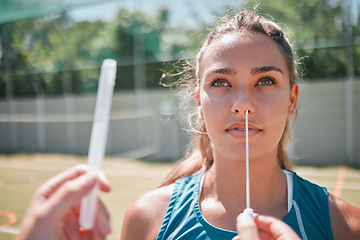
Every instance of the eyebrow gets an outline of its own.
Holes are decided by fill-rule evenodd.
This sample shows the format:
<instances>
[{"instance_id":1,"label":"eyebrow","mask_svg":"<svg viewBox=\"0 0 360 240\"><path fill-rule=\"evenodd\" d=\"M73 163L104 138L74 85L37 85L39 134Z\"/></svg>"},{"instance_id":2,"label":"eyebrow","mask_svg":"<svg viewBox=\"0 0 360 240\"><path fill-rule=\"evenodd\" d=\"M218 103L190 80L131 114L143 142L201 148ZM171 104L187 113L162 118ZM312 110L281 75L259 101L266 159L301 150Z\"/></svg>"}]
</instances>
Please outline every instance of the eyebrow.
<instances>
[{"instance_id":1,"label":"eyebrow","mask_svg":"<svg viewBox=\"0 0 360 240\"><path fill-rule=\"evenodd\" d=\"M284 73L279 67L273 66L264 66L260 67L255 67L251 69L251 74L254 75L266 72L272 71L276 71L284 75ZM216 73L220 74L235 75L236 73L236 71L234 69L230 68L218 68L220 69L216 69L205 75Z\"/></svg>"},{"instance_id":2,"label":"eyebrow","mask_svg":"<svg viewBox=\"0 0 360 240\"><path fill-rule=\"evenodd\" d=\"M211 72L211 73L215 73L224 74L235 75L236 73L234 69L230 68L218 68L220 69L216 69L212 71Z\"/></svg>"},{"instance_id":3,"label":"eyebrow","mask_svg":"<svg viewBox=\"0 0 360 240\"><path fill-rule=\"evenodd\" d=\"M254 75L266 72L272 71L276 71L282 74L283 76L284 74L284 73L279 67L273 66L264 66L260 67L256 67L251 69L251 74Z\"/></svg>"}]
</instances>

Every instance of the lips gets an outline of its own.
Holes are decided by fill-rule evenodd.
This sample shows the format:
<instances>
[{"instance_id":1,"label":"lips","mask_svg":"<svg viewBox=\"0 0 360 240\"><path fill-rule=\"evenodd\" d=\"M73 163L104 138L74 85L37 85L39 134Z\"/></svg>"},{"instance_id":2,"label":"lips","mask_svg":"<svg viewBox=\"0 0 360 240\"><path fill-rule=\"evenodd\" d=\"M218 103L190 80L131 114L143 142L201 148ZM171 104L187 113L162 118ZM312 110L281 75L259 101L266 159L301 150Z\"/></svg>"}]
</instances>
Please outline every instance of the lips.
<instances>
[{"instance_id":1,"label":"lips","mask_svg":"<svg viewBox=\"0 0 360 240\"><path fill-rule=\"evenodd\" d=\"M245 122L237 122L230 124L225 131L231 135L235 137L239 137L242 138L246 136L246 126ZM248 125L249 129L248 128L249 137L253 136L261 132L262 130L254 124L253 123L249 123Z\"/></svg>"},{"instance_id":2,"label":"lips","mask_svg":"<svg viewBox=\"0 0 360 240\"><path fill-rule=\"evenodd\" d=\"M242 121L243 122L234 122L227 126L226 129L227 130L235 129L240 130L246 130L246 123ZM257 130L261 131L260 126L259 128L256 124L249 122L248 124L248 128L250 129Z\"/></svg>"}]
</instances>

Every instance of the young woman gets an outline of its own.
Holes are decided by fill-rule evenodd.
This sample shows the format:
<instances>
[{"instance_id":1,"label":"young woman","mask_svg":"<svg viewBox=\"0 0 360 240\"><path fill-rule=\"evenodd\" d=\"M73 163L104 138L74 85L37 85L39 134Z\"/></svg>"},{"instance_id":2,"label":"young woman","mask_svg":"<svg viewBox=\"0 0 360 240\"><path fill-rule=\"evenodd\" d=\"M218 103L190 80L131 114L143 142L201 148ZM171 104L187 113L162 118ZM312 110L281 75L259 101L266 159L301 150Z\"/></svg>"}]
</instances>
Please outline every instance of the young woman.
<instances>
[{"instance_id":1,"label":"young woman","mask_svg":"<svg viewBox=\"0 0 360 240\"><path fill-rule=\"evenodd\" d=\"M278 25L258 15L252 11L243 11L219 23L208 36L198 54L193 77L182 79L182 85L188 91L187 100L195 102L195 111L190 113L191 125L195 131L190 154L180 163L161 187L143 195L130 205L124 218L121 239L224 239L241 238L237 234L237 217L246 208L245 159L245 113L248 112L250 161L251 206L257 214L266 215L281 219L293 229L289 236L295 232L303 239L360 239L360 209L328 193L326 189L306 181L293 172L291 163L285 153L289 138L288 120L295 117L299 90L295 62L290 43ZM280 235L275 228L262 229L269 232L276 240ZM255 216L255 223L259 223L259 218ZM185 102L185 106L192 106L189 102Z\"/></svg>"}]
</instances>

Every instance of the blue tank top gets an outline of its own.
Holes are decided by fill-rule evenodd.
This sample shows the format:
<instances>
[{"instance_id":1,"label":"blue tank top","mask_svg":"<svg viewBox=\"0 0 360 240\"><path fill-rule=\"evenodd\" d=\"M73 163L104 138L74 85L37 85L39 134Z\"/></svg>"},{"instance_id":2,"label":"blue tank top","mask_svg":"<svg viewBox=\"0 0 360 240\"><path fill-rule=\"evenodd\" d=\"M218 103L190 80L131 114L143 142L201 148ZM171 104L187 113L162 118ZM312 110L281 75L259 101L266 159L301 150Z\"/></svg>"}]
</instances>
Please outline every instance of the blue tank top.
<instances>
[{"instance_id":1,"label":"blue tank top","mask_svg":"<svg viewBox=\"0 0 360 240\"><path fill-rule=\"evenodd\" d=\"M201 212L198 198L201 191L202 183L204 172L201 172L176 180L174 189L169 204L166 215L158 235L157 240L186 239L193 240L200 240L231 239L238 234L235 232L217 228L206 221ZM322 240L320 239L334 240L331 227L328 199L328 193L325 187L321 187L306 180L298 176L295 172L291 172L293 176L293 195L291 207L288 213L282 220L290 226L303 240L311 239Z\"/></svg>"}]
</instances>

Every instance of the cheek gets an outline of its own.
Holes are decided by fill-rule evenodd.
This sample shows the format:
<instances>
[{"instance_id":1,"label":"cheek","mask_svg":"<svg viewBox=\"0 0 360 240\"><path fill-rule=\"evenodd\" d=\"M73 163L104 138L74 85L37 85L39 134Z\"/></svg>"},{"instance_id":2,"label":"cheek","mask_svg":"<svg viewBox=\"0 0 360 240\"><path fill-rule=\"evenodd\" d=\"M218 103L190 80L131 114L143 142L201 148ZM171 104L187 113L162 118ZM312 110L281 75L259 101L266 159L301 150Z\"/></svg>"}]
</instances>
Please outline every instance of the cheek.
<instances>
[{"instance_id":1,"label":"cheek","mask_svg":"<svg viewBox=\"0 0 360 240\"><path fill-rule=\"evenodd\" d=\"M206 94L202 94L201 101L201 108L203 117L205 121L205 123L206 125L208 121L211 121L214 116L214 110L216 107L216 101L212 101Z\"/></svg>"},{"instance_id":2,"label":"cheek","mask_svg":"<svg viewBox=\"0 0 360 240\"><path fill-rule=\"evenodd\" d=\"M271 114L271 113L276 114L283 114L288 112L288 108L290 104L290 91L287 91L282 88L280 88L276 91L268 94L259 94L257 99L259 100L258 104L261 105L266 106L267 111Z\"/></svg>"},{"instance_id":3,"label":"cheek","mask_svg":"<svg viewBox=\"0 0 360 240\"><path fill-rule=\"evenodd\" d=\"M280 93L276 95L271 99L268 99L270 104L265 105L268 107L263 108L262 111L266 112L267 119L266 124L267 122L267 130L272 131L273 141L277 143L280 139L283 133L286 124L288 119L288 109L290 102L290 98L288 94L282 94Z\"/></svg>"},{"instance_id":4,"label":"cheek","mask_svg":"<svg viewBox=\"0 0 360 240\"><path fill-rule=\"evenodd\" d=\"M226 116L225 112L227 108L225 99L221 98L217 98L213 96L210 97L206 92L205 92L201 94L200 102L201 102L202 117L203 116L207 129L210 130L215 127L215 125L221 124L221 123L225 121L221 119Z\"/></svg>"}]
</instances>

